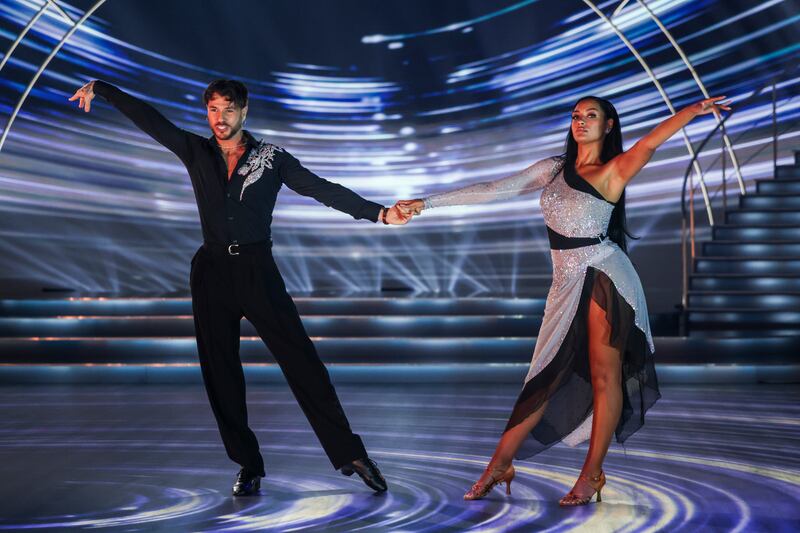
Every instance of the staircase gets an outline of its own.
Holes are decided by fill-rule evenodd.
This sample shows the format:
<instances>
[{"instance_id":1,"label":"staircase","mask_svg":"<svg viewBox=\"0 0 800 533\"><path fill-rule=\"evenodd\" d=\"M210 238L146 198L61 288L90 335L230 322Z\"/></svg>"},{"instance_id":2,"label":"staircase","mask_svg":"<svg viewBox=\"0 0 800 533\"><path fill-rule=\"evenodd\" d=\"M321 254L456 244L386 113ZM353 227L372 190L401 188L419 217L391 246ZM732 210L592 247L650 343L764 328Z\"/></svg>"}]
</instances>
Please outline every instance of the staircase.
<instances>
[{"instance_id":1,"label":"staircase","mask_svg":"<svg viewBox=\"0 0 800 533\"><path fill-rule=\"evenodd\" d=\"M412 364L514 362L529 361L536 333L540 327L545 303L543 299L464 298L460 299L426 298L320 298L296 297L295 301L305 327L325 362L333 364ZM79 298L51 300L0 300L0 365L193 365L197 363L191 302L186 298L129 298L107 299ZM252 325L244 319L241 324L241 359L244 364L270 364L274 361Z\"/></svg>"},{"instance_id":2,"label":"staircase","mask_svg":"<svg viewBox=\"0 0 800 533\"><path fill-rule=\"evenodd\" d=\"M703 243L699 254L694 261L694 272L690 275L688 301L688 326L691 337L796 337L800 345L800 152L795 152L795 165L777 166L774 179L757 180L756 192L740 197L738 207L727 211L724 224L713 227L712 241Z\"/></svg>"},{"instance_id":3,"label":"staircase","mask_svg":"<svg viewBox=\"0 0 800 533\"><path fill-rule=\"evenodd\" d=\"M774 179L758 180L756 192L740 199L738 208L727 211L724 223L713 228L712 241L703 243L690 278L686 320L690 336L678 336L674 314L649 316L655 339L659 379L663 382L751 382L770 381L795 382L800 378L800 152L792 165L778 167ZM518 382L526 372L543 314L545 300L534 298L389 298L379 295L361 298L295 297L304 325L337 382ZM182 382L199 380L191 303L187 298L78 298L72 299L0 300L0 383ZM279 369L251 325L242 321L241 357L249 376L269 381L283 380Z\"/></svg>"},{"instance_id":4,"label":"staircase","mask_svg":"<svg viewBox=\"0 0 800 533\"><path fill-rule=\"evenodd\" d=\"M376 383L467 382L519 383L526 373L543 315L544 299L531 298L373 298L294 298L304 324L336 382ZM199 381L191 302L185 298L78 298L74 299L0 300L0 383L166 383ZM794 351L794 341L800 337L778 337L753 339L674 337L675 315L650 314L655 339L660 382L729 381L731 369L744 381L798 379L800 368L786 368L786 354ZM240 355L250 377L260 381L283 382L280 370L250 323L242 321Z\"/></svg>"}]
</instances>

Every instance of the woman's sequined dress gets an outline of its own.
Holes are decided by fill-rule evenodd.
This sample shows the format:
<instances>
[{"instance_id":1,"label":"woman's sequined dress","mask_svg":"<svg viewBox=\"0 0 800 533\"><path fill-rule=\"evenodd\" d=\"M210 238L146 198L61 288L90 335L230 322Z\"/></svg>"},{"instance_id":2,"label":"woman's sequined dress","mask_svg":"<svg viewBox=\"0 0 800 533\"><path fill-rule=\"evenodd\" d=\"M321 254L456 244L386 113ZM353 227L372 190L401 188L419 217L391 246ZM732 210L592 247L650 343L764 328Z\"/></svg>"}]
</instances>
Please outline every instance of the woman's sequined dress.
<instances>
[{"instance_id":1,"label":"woman's sequined dress","mask_svg":"<svg viewBox=\"0 0 800 533\"><path fill-rule=\"evenodd\" d=\"M492 182L480 183L449 192L433 195L424 199L426 209L444 206L474 204L512 198L541 189L540 205L550 238L553 278L529 371L506 428L510 429L547 403L543 416L517 454L518 459L528 457L560 441L574 446L590 436L593 403L588 350L588 313L590 300L595 300L604 310L611 329L610 343L622 353L623 410L616 431L617 441L622 442L644 424L644 413L660 396L655 373L653 355L654 350L643 289L630 259L615 243L605 236L615 204L609 202L590 184L574 172L564 168L564 159L557 157L539 161L518 174Z\"/></svg>"}]
</instances>

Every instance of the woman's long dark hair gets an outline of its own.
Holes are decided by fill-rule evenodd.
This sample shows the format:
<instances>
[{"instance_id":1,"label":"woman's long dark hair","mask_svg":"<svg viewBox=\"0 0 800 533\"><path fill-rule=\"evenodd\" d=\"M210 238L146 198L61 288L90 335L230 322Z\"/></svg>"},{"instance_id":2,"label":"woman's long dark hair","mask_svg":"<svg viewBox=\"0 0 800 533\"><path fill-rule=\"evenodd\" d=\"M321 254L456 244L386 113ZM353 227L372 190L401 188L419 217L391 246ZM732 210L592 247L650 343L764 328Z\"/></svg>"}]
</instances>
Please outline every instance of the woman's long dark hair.
<instances>
[{"instance_id":1,"label":"woman's long dark hair","mask_svg":"<svg viewBox=\"0 0 800 533\"><path fill-rule=\"evenodd\" d=\"M592 100L598 103L606 119L613 119L613 125L610 132L605 137L600 158L604 164L623 152L621 127L618 113L610 101L594 96L586 96L579 99L572 108L573 110L581 101ZM607 233L609 238L617 244L627 254L627 237L637 239L627 229L625 206L625 193L624 191L613 209ZM570 127L567 134L565 145L565 151L562 155L564 162L564 172L575 172L574 168L578 153L578 146Z\"/></svg>"}]
</instances>

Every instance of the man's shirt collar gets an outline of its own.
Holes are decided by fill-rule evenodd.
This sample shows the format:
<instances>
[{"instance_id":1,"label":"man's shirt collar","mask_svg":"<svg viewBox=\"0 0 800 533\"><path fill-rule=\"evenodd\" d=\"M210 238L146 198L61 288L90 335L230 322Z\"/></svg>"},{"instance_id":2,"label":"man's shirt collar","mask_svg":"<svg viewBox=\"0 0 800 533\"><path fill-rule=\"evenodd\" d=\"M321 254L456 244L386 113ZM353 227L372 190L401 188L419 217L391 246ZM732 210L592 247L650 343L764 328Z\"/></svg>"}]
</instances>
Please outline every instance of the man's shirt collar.
<instances>
[{"instance_id":1,"label":"man's shirt collar","mask_svg":"<svg viewBox=\"0 0 800 533\"><path fill-rule=\"evenodd\" d=\"M260 143L249 131L243 129L243 138L245 142L246 151L258 147ZM209 137L209 141L213 147L221 152L221 149L215 135L213 134Z\"/></svg>"}]
</instances>

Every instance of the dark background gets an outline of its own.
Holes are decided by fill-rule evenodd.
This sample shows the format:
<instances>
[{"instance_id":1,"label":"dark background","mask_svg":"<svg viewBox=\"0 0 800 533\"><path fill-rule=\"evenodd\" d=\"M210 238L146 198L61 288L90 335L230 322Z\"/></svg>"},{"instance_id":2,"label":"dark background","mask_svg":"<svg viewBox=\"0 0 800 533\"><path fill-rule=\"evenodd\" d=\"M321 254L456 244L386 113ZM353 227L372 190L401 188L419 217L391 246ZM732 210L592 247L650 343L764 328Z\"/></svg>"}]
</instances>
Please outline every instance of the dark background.
<instances>
[{"instance_id":1,"label":"dark background","mask_svg":"<svg viewBox=\"0 0 800 533\"><path fill-rule=\"evenodd\" d=\"M619 109L627 147L670 113L643 69L617 37L581 1L267 1L109 0L61 51L31 92L0 155L0 296L40 296L44 294L170 295L187 293L188 261L201 239L189 179L178 161L102 102L87 116L65 99L88 79L102 78L149 100L179 125L199 133L208 132L200 95L211 78L228 77L245 80L252 92L248 129L296 154L310 169L383 204L504 176L561 150L572 104L584 93L609 97ZM530 296L544 294L551 278L548 249L535 195L518 201L430 211L405 228L386 228L356 221L283 189L274 222L275 251L289 288L294 294L417 293ZM742 101L797 58L800 2L705 1L648 2L684 48L710 92ZM654 311L666 311L680 302L680 192L690 156L677 134L628 188L629 222L638 239L630 248ZM677 109L701 98L701 93L669 43L634 1L614 20L654 70ZM0 122L4 125L27 83L68 26L48 10L0 74ZM770 104L766 97L740 108L728 124L747 182L772 174ZM787 162L796 143L796 82L781 88L779 162ZM0 51L7 50L39 4L13 1L0 5ZM715 139L701 158L714 199L717 218L721 217L720 141ZM707 116L686 130L696 147L714 125ZM703 207L698 203L697 226L701 239L709 225ZM93 3L83 1L70 4L76 18ZM735 202L734 176L727 164L727 188ZM610 15L616 1L602 7Z\"/></svg>"}]
</instances>

